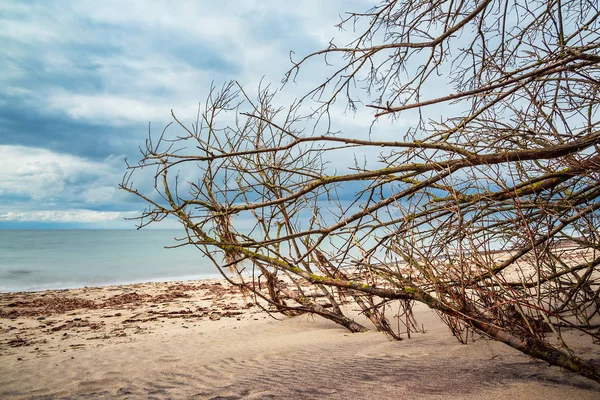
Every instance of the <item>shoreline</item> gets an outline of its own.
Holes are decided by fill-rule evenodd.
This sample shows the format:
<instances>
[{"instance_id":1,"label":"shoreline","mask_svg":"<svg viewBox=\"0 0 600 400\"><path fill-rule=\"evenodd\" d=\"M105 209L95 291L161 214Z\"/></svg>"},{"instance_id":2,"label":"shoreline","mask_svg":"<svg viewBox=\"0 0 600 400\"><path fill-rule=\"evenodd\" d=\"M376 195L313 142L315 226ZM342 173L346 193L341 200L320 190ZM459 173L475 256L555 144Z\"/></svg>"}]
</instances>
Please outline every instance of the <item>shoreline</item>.
<instances>
[{"instance_id":1,"label":"shoreline","mask_svg":"<svg viewBox=\"0 0 600 400\"><path fill-rule=\"evenodd\" d=\"M41 398L211 398L219 396L234 398L392 398L407 396L414 398L502 399L511 396L528 399L596 398L599 387L592 381L533 360L500 343L480 338L467 345L460 345L432 311L419 307L415 311L418 322L425 327L425 333L413 333L410 340L392 341L375 331L352 334L336 324L318 317L304 315L295 317L271 316L222 279L139 283L135 284L0 294L0 397L20 399ZM347 313L357 319L363 318L350 308Z\"/></svg>"},{"instance_id":2,"label":"shoreline","mask_svg":"<svg viewBox=\"0 0 600 400\"><path fill-rule=\"evenodd\" d=\"M55 287L53 283L49 286L39 285L34 285L24 288L8 288L6 289L0 288L0 295L14 293L28 293L51 292L55 291L57 292L82 289L84 288L97 289L108 287L113 287L128 286L154 283L163 284L167 284L175 282L191 282L211 280L223 280L222 276L217 271L213 274L206 274L201 276L189 275L172 277L152 278L145 278L130 280L111 282L87 283L82 282L78 283L66 284L60 287Z\"/></svg>"}]
</instances>

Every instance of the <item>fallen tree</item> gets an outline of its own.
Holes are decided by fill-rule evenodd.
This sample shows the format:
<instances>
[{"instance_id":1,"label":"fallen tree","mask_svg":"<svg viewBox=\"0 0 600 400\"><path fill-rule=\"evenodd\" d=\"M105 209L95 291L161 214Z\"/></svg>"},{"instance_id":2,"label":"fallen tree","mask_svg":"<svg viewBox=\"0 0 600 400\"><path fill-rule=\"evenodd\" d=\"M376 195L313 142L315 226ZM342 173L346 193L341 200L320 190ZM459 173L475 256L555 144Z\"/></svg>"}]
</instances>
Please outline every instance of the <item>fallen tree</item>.
<instances>
[{"instance_id":1,"label":"fallen tree","mask_svg":"<svg viewBox=\"0 0 600 400\"><path fill-rule=\"evenodd\" d=\"M342 301L355 302L376 328L398 339L415 329L411 315L413 303L422 302L437 312L458 339L466 342L470 328L528 354L600 382L600 368L582 355L572 341L574 331L597 344L600 340L599 224L600 168L598 117L600 78L599 8L596 1L444 1L425 2L388 0L364 13L347 15L339 26L356 28L356 39L342 48L334 45L294 62L285 79L300 79L301 68L310 60L322 56L333 69L326 81L286 108L276 106L275 93L261 87L253 97L234 81L210 92L204 108L191 128L173 116L179 134L171 136L166 128L158 138L148 138L140 164L130 165L121 187L143 199L149 206L140 218L140 227L175 215L187 232L184 244L197 246L230 281L272 305L273 310L284 313L308 312L323 316L357 333L367 328L343 314ZM356 134L334 132L340 113L373 109L374 122ZM151 169L154 173L154 193L132 185L136 171ZM399 323L394 329L388 310L396 312Z\"/></svg>"}]
</instances>

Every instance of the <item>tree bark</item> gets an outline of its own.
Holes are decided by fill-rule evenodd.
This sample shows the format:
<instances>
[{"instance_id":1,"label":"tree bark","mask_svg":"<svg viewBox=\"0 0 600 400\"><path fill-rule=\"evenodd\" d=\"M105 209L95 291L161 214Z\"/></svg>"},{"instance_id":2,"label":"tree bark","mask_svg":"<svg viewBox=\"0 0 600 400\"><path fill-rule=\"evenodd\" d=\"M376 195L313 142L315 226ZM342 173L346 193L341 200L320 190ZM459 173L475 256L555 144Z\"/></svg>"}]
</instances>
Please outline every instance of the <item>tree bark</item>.
<instances>
[{"instance_id":1,"label":"tree bark","mask_svg":"<svg viewBox=\"0 0 600 400\"><path fill-rule=\"evenodd\" d=\"M561 367L593 380L600 383L600 367L594 365L590 362L565 353L538 340L524 340L513 335L498 327L486 322L478 320L471 320L470 323L473 327L487 335L512 347L532 357L546 361L551 365Z\"/></svg>"}]
</instances>

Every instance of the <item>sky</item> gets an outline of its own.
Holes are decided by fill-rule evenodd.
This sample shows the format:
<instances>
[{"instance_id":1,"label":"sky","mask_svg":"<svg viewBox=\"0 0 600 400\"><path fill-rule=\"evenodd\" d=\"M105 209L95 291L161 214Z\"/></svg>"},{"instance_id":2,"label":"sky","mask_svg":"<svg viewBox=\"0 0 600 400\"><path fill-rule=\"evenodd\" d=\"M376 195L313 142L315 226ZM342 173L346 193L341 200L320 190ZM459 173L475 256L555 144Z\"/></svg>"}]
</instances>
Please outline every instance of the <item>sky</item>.
<instances>
[{"instance_id":1,"label":"sky","mask_svg":"<svg viewBox=\"0 0 600 400\"><path fill-rule=\"evenodd\" d=\"M0 89L0 229L21 228L134 228L136 224L123 218L139 215L145 206L136 198L117 188L125 172L125 159L139 160L139 148L147 137L149 121L154 129L161 129L169 122L171 109L191 124L199 103L205 99L212 82L217 86L233 78L246 87L256 87L261 80L278 84L290 66L290 50L299 56L325 48L332 39L344 43L344 34L334 26L345 11L367 11L373 4L365 0L341 0L289 2L277 1L86 1L5 1L0 2ZM299 83L288 84L284 89L286 99L300 98L316 79L318 66L307 65ZM174 228L173 222L166 222L160 228ZM356 126L365 128L365 121L355 120Z\"/></svg>"}]
</instances>

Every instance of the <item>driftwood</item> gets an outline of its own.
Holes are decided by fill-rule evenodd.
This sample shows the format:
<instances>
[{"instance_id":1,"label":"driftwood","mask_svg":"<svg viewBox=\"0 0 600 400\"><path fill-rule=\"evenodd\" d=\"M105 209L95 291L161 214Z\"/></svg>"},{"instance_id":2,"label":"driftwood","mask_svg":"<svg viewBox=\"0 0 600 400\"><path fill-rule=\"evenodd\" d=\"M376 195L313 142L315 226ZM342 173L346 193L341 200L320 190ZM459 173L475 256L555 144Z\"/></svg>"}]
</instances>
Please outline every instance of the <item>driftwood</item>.
<instances>
[{"instance_id":1,"label":"driftwood","mask_svg":"<svg viewBox=\"0 0 600 400\"><path fill-rule=\"evenodd\" d=\"M355 332L366 329L344 315L340 302L353 301L378 329L396 338L411 334L411 305L418 301L437 311L459 340L467 341L466 330L475 330L530 355L600 382L599 369L570 343L568 332L574 330L597 343L600 302L599 262L600 156L599 107L600 25L597 1L583 0L509 2L502 0L416 2L388 0L366 12L347 14L340 27L356 27L356 39L347 45L335 44L295 61L285 80L300 79L306 61L322 56L334 67L328 78L292 105L277 107L276 93L261 87L253 97L234 81L211 91L191 128L172 114L178 134L149 135L140 163L130 165L121 187L145 201L149 207L139 218L140 228L173 215L186 228L182 245L195 245L225 276L249 294L263 298L279 313L309 312L329 318ZM338 132L344 103L347 111L365 112L364 105L374 112L374 123L358 132ZM153 173L157 197L132 184L135 174ZM390 306L398 313L396 328L389 323ZM318 303L309 293L323 294Z\"/></svg>"}]
</instances>

